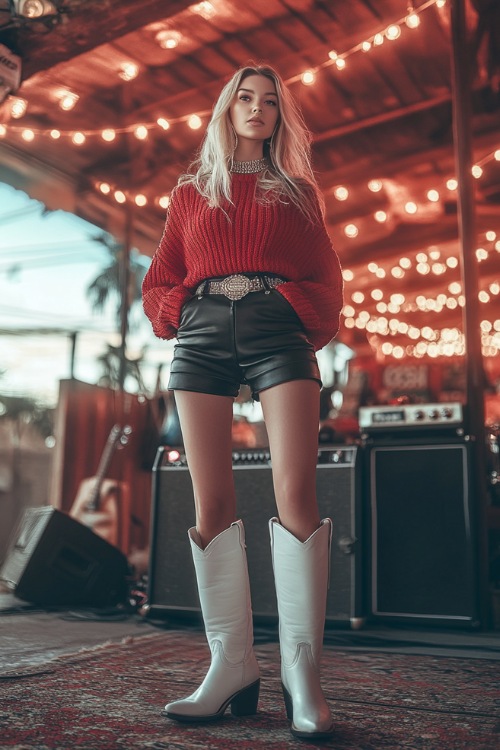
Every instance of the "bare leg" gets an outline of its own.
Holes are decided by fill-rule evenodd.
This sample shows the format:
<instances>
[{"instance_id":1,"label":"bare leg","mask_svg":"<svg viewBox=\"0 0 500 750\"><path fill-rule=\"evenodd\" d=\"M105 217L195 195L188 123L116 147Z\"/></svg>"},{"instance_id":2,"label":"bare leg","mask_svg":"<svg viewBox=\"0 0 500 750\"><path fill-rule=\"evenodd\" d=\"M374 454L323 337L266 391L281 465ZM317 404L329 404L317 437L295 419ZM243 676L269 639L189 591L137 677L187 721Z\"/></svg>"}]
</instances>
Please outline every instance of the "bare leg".
<instances>
[{"instance_id":1,"label":"bare leg","mask_svg":"<svg viewBox=\"0 0 500 750\"><path fill-rule=\"evenodd\" d=\"M303 543L319 527L320 521L316 495L316 474L319 421L319 384L312 380L294 380L272 387L261 392L260 397L269 438L272 464L274 490L281 524Z\"/></svg>"},{"instance_id":2,"label":"bare leg","mask_svg":"<svg viewBox=\"0 0 500 750\"><path fill-rule=\"evenodd\" d=\"M302 739L325 739L332 735L332 717L321 688L319 670L326 606L331 521L327 518L320 524L316 495L316 475L319 420L319 386L314 380L289 381L260 393L270 443L275 493L280 519L270 519L271 549L278 606L282 681L287 716L291 722L291 733Z\"/></svg>"},{"instance_id":3,"label":"bare leg","mask_svg":"<svg viewBox=\"0 0 500 750\"><path fill-rule=\"evenodd\" d=\"M176 390L176 399L187 458L195 494L197 528L191 528L188 532L198 588L201 610L211 654L210 667L202 683L190 696L169 702L165 707L164 714L171 719L184 722L211 721L222 717L229 704L235 717L254 714L257 709L260 680L259 669L253 650L252 616L243 522L235 520L235 495L232 470L231 435L233 398Z\"/></svg>"},{"instance_id":4,"label":"bare leg","mask_svg":"<svg viewBox=\"0 0 500 750\"><path fill-rule=\"evenodd\" d=\"M194 490L196 513L196 525L203 549L220 533L229 527L235 519L236 505L232 465L232 440L231 431L233 415L232 405L234 400L230 397L177 390L175 394L187 460Z\"/></svg>"}]
</instances>

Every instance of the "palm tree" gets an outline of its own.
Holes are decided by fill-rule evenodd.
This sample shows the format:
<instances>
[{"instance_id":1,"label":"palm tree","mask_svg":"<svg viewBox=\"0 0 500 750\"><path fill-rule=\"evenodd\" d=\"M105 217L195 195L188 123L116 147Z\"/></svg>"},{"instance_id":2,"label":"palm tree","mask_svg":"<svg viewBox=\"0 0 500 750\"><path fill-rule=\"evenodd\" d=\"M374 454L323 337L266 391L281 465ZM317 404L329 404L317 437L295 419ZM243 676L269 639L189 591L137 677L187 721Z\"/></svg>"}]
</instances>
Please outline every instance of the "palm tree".
<instances>
[{"instance_id":1,"label":"palm tree","mask_svg":"<svg viewBox=\"0 0 500 750\"><path fill-rule=\"evenodd\" d=\"M92 238L105 247L110 257L110 261L87 288L87 295L95 312L103 312L107 303L112 297L116 298L117 305L116 310L117 320L120 321L121 307L120 269L125 250L124 245L107 233L102 233ZM135 304L141 300L141 289L143 280L150 263L150 258L133 249L130 254L130 261L128 297L129 310Z\"/></svg>"},{"instance_id":2,"label":"palm tree","mask_svg":"<svg viewBox=\"0 0 500 750\"><path fill-rule=\"evenodd\" d=\"M133 249L128 256L128 286L125 331L123 330L122 309L123 302L121 284L122 265L125 259L125 247L109 234L102 233L94 237L95 241L103 245L107 250L110 257L109 262L87 288L87 296L90 300L93 310L97 312L103 312L109 300L114 297L116 301L116 317L123 339L129 326L129 311L141 301L141 290L144 277L150 263L150 259ZM103 371L99 384L114 388L123 388L125 377L129 376L136 381L140 391L145 391L145 386L139 369L144 355L144 351L136 360L127 359L124 342L121 347L114 347L108 344L107 351L98 358Z\"/></svg>"},{"instance_id":3,"label":"palm tree","mask_svg":"<svg viewBox=\"0 0 500 750\"><path fill-rule=\"evenodd\" d=\"M110 388L120 388L121 356L120 348L112 345L108 343L106 351L98 357L98 361L102 369L102 374L98 381L98 385ZM143 361L145 350L143 350L138 358L132 359L125 357L125 377L134 380L138 387L139 392L143 393L147 390L142 377L140 366Z\"/></svg>"}]
</instances>

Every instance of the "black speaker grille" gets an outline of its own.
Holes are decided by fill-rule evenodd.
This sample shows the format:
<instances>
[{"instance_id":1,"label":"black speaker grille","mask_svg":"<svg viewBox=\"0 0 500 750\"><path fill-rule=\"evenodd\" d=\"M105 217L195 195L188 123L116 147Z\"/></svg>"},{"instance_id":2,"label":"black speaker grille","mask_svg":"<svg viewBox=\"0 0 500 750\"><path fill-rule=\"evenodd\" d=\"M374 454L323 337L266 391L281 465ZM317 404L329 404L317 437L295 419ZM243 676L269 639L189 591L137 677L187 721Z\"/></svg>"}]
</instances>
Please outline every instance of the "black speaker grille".
<instances>
[{"instance_id":1,"label":"black speaker grille","mask_svg":"<svg viewBox=\"0 0 500 750\"><path fill-rule=\"evenodd\" d=\"M372 448L370 463L372 518L372 607L375 615L414 617L472 619L475 613L473 557L467 455L466 445L435 445L380 446Z\"/></svg>"},{"instance_id":2,"label":"black speaker grille","mask_svg":"<svg viewBox=\"0 0 500 750\"><path fill-rule=\"evenodd\" d=\"M152 610L199 610L194 571L186 530L195 523L194 504L192 486L187 468L167 466L156 470L155 479L149 590L149 603ZM322 517L329 516L333 521L331 585L328 593L327 608L327 620L348 622L355 617L361 617L361 530L359 482L355 447L352 451L353 460L350 464L320 465L317 470L318 500ZM236 466L234 470L239 516L244 520L253 611L256 617L277 618L277 609L271 560L268 521L277 514L270 465Z\"/></svg>"}]
</instances>

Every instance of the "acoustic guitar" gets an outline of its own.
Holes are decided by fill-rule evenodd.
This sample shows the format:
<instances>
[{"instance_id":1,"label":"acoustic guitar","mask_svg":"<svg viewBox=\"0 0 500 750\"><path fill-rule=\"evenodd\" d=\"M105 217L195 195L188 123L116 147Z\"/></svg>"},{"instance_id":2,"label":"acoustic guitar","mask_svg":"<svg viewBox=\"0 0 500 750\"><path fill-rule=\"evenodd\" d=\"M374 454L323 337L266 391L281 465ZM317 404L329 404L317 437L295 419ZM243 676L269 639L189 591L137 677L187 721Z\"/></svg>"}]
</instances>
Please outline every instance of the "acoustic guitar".
<instances>
[{"instance_id":1,"label":"acoustic guitar","mask_svg":"<svg viewBox=\"0 0 500 750\"><path fill-rule=\"evenodd\" d=\"M80 482L77 494L69 515L81 523L90 528L112 545L119 547L125 552L128 545L128 527L130 500L128 487L127 483L106 477L110 463L115 451L124 447L128 444L132 429L129 425L123 427L116 423L111 429L101 456L95 476L87 478Z\"/></svg>"}]
</instances>

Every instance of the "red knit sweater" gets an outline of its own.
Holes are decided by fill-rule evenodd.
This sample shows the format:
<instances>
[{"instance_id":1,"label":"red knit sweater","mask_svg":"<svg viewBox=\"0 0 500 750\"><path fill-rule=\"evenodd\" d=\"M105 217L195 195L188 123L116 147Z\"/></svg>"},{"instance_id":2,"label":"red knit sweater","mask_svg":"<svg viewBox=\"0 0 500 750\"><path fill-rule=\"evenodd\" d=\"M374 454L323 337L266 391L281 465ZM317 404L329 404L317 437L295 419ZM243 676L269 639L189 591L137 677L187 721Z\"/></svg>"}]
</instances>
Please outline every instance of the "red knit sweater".
<instances>
[{"instance_id":1,"label":"red knit sweater","mask_svg":"<svg viewBox=\"0 0 500 750\"><path fill-rule=\"evenodd\" d=\"M342 303L342 278L339 261L329 238L323 220L314 225L292 204L260 204L254 198L257 174L232 174L232 205L225 206L226 215L221 209L213 209L190 183L175 190L168 210L164 233L143 283L143 306L157 337L169 339L176 335L182 306L203 279L252 272L270 272L288 280L277 289L289 302L301 319L309 339L317 351L337 334Z\"/></svg>"}]
</instances>

